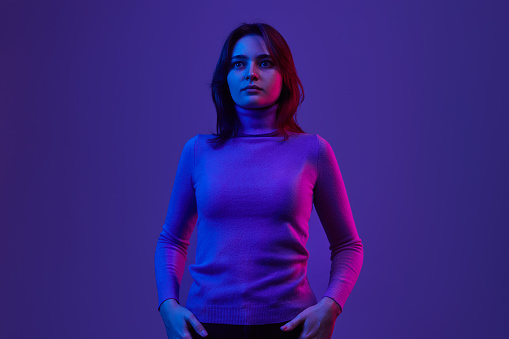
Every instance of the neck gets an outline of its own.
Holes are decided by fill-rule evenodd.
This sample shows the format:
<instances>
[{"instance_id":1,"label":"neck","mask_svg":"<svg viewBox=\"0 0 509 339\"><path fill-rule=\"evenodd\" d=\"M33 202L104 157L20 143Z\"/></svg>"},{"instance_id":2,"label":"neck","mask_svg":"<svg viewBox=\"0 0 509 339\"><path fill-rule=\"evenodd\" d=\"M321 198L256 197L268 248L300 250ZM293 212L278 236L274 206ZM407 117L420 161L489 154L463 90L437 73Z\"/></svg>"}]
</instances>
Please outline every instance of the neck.
<instances>
[{"instance_id":1,"label":"neck","mask_svg":"<svg viewBox=\"0 0 509 339\"><path fill-rule=\"evenodd\" d=\"M267 107L257 108L246 108L235 105L236 111L240 122L239 131L240 133L249 134L259 134L271 132L277 129L276 120L276 112L278 107L277 103Z\"/></svg>"}]
</instances>

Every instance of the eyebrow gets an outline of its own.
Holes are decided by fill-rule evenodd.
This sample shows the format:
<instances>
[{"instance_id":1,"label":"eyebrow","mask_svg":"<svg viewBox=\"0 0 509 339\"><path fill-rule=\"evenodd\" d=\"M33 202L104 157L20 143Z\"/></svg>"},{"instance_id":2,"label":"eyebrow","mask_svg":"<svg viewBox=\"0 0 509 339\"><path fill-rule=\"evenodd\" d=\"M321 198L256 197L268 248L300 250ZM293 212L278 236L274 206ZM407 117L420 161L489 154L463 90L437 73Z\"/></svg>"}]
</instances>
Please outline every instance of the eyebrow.
<instances>
[{"instance_id":1,"label":"eyebrow","mask_svg":"<svg viewBox=\"0 0 509 339\"><path fill-rule=\"evenodd\" d=\"M248 57L244 55L236 55L232 57L232 61L234 59L248 59ZM257 56L256 59L269 58L271 58L271 56L267 54L261 54Z\"/></svg>"}]
</instances>

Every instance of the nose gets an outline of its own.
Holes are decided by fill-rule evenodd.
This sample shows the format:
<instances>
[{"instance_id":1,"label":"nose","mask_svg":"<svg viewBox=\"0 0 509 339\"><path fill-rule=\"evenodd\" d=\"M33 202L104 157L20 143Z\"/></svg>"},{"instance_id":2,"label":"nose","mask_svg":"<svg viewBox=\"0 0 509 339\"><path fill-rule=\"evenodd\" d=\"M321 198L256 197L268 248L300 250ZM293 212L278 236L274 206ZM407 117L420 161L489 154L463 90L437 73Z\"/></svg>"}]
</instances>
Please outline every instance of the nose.
<instances>
[{"instance_id":1,"label":"nose","mask_svg":"<svg viewBox=\"0 0 509 339\"><path fill-rule=\"evenodd\" d=\"M257 71L255 63L250 63L250 66L246 68L247 73L246 76L246 80L254 80L258 79Z\"/></svg>"}]
</instances>

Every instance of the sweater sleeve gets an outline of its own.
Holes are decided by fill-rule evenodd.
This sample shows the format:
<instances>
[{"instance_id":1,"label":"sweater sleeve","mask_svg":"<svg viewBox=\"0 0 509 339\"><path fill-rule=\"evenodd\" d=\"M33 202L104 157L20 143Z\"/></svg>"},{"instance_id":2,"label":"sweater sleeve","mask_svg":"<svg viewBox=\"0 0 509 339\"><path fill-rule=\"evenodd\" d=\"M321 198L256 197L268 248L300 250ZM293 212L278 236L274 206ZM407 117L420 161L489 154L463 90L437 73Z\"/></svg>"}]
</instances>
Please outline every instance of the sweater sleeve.
<instances>
[{"instance_id":1,"label":"sweater sleeve","mask_svg":"<svg viewBox=\"0 0 509 339\"><path fill-rule=\"evenodd\" d=\"M313 200L315 208L330 244L331 258L331 269L328 287L323 297L331 298L338 303L342 309L358 278L363 262L363 246L357 232L342 176L334 153L329 143L317 134L318 142L317 168L318 174L314 189Z\"/></svg>"},{"instance_id":2,"label":"sweater sleeve","mask_svg":"<svg viewBox=\"0 0 509 339\"><path fill-rule=\"evenodd\" d=\"M198 135L186 141L181 154L175 177L165 221L157 242L155 254L155 268L156 282L158 293L158 310L164 301L171 298L176 299L180 304L179 297L179 290L185 267L185 263L187 258L187 249L190 243L189 240L191 236L197 220L197 209L193 179L195 143Z\"/></svg>"}]
</instances>

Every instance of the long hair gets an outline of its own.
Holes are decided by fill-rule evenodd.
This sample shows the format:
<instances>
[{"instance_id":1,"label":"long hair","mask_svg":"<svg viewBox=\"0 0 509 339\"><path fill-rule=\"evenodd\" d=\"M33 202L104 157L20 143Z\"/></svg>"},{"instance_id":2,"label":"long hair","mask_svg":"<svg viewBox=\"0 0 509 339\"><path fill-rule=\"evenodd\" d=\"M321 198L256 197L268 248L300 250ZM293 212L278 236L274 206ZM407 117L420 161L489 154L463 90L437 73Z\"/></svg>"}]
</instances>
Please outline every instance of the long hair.
<instances>
[{"instance_id":1,"label":"long hair","mask_svg":"<svg viewBox=\"0 0 509 339\"><path fill-rule=\"evenodd\" d=\"M284 137L283 142L288 139L288 131L299 133L305 133L296 122L296 115L297 107L304 101L304 92L302 84L298 76L290 49L283 37L274 27L264 23L254 23L250 24L244 23L230 33L223 46L214 72L212 81L210 85L212 97L217 113L217 121L215 137L208 142L221 145L230 138L237 135L240 123L238 117L228 84L227 77L230 70L231 58L234 47L238 40L247 35L257 35L263 38L273 62L278 68L282 76L282 86L281 93L277 101L276 122L278 130Z\"/></svg>"}]
</instances>

